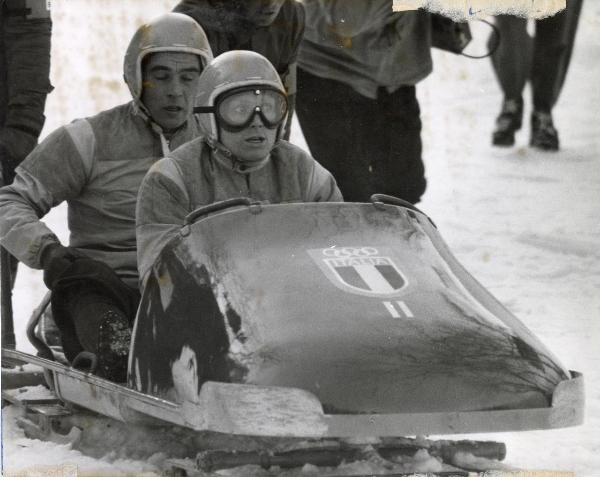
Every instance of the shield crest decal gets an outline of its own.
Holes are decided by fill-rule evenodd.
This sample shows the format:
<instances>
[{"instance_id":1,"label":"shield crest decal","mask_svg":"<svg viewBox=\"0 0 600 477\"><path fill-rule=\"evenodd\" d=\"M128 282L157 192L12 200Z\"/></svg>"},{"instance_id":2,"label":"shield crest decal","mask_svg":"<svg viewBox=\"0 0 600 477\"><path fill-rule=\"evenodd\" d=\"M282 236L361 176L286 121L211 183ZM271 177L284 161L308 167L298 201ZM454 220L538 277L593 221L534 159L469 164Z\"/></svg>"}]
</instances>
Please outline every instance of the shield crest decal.
<instances>
[{"instance_id":1,"label":"shield crest decal","mask_svg":"<svg viewBox=\"0 0 600 477\"><path fill-rule=\"evenodd\" d=\"M395 295L407 286L408 282L406 278L392 258L390 254L383 250L372 246L362 246L358 247L334 247L322 249L313 249L308 251L313 259L333 284L347 292L369 296L382 297Z\"/></svg>"}]
</instances>

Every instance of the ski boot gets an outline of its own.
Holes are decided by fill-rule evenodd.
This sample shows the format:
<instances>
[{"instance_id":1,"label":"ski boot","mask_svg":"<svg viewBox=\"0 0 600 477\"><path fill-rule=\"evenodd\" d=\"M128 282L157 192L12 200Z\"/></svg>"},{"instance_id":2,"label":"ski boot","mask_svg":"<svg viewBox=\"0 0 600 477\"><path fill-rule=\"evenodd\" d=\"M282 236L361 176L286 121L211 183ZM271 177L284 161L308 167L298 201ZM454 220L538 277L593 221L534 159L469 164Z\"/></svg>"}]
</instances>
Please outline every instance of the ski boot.
<instances>
[{"instance_id":1,"label":"ski boot","mask_svg":"<svg viewBox=\"0 0 600 477\"><path fill-rule=\"evenodd\" d=\"M97 374L104 378L117 383L122 383L126 382L127 376L127 364L129 349L131 338L131 332L127 318L120 311L114 310L109 310L104 315L100 324L98 340L98 350L97 354L98 358Z\"/></svg>"},{"instance_id":2,"label":"ski boot","mask_svg":"<svg viewBox=\"0 0 600 477\"><path fill-rule=\"evenodd\" d=\"M530 146L545 151L557 151L559 148L559 142L558 133L553 124L552 116L549 112L533 111L531 118L531 131Z\"/></svg>"},{"instance_id":3,"label":"ski boot","mask_svg":"<svg viewBox=\"0 0 600 477\"><path fill-rule=\"evenodd\" d=\"M523 102L522 98L512 99L505 98L500 115L496 118L496 128L493 133L492 138L493 145L500 146L511 146L515 143L514 133L521 128L522 124L523 106Z\"/></svg>"}]
</instances>

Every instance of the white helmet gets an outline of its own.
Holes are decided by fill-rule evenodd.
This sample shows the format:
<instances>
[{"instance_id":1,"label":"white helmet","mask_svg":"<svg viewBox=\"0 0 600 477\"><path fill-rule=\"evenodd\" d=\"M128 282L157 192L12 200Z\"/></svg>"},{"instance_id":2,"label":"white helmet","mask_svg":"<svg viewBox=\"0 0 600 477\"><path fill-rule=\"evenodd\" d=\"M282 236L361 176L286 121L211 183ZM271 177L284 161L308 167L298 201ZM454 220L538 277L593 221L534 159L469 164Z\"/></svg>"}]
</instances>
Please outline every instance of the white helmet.
<instances>
[{"instance_id":1,"label":"white helmet","mask_svg":"<svg viewBox=\"0 0 600 477\"><path fill-rule=\"evenodd\" d=\"M219 126L215 109L220 96L233 90L244 89L251 87L264 88L276 91L283 95L287 109L286 92L279 75L274 67L267 58L253 51L241 50L233 50L222 54L215 58L204 70L201 74L198 87L199 93L196 99L195 113L199 113L199 121L202 132L210 139L218 141L219 135ZM278 128L277 139L281 136L285 120Z\"/></svg>"},{"instance_id":2,"label":"white helmet","mask_svg":"<svg viewBox=\"0 0 600 477\"><path fill-rule=\"evenodd\" d=\"M166 13L139 27L131 40L126 52L124 63L124 79L129 88L135 102L139 105L142 92L142 60L149 54L160 52L172 52L189 53L197 55L201 58L202 68L206 67L213 59L212 51L208 40L201 26L189 16L178 13Z\"/></svg>"}]
</instances>

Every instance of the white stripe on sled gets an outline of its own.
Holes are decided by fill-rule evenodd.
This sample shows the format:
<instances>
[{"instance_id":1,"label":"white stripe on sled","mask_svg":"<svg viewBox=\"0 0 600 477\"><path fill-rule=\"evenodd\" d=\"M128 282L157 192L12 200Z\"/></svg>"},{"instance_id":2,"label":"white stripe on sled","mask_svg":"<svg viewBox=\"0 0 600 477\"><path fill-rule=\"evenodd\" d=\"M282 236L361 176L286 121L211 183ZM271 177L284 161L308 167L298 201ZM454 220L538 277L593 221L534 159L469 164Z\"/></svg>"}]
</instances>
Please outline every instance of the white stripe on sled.
<instances>
[{"instance_id":1,"label":"white stripe on sled","mask_svg":"<svg viewBox=\"0 0 600 477\"><path fill-rule=\"evenodd\" d=\"M397 301L398 304L400 308L408 318L414 318L414 314L412 312L409 308L404 301Z\"/></svg>"},{"instance_id":2,"label":"white stripe on sled","mask_svg":"<svg viewBox=\"0 0 600 477\"><path fill-rule=\"evenodd\" d=\"M372 265L368 264L364 264L360 265L354 265L354 267L360 276L373 292L380 293L390 293L394 291L392 287L379 271Z\"/></svg>"},{"instance_id":3,"label":"white stripe on sled","mask_svg":"<svg viewBox=\"0 0 600 477\"><path fill-rule=\"evenodd\" d=\"M391 302L385 301L383 303L394 319L395 318L400 318L400 315Z\"/></svg>"}]
</instances>

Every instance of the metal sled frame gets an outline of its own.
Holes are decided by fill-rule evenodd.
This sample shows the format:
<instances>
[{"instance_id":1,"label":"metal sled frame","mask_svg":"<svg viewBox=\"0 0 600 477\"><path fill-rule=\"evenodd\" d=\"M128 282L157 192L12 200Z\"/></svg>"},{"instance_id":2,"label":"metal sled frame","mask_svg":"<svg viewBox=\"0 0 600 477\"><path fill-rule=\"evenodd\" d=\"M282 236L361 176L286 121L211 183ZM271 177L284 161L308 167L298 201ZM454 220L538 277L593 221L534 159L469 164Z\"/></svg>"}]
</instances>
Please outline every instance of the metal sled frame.
<instances>
[{"instance_id":1,"label":"metal sled frame","mask_svg":"<svg viewBox=\"0 0 600 477\"><path fill-rule=\"evenodd\" d=\"M584 392L582 375L572 371L573 378L559 383L553 394L551 406L547 408L399 414L325 414L320 402L312 393L296 388L272 387L214 382L203 383L197 401L178 404L139 392L49 360L18 351L2 349L2 359L41 366L52 374L55 395L61 400L124 422L160 425L173 424L201 432L212 432L250 436L316 438L351 437L356 438L513 431L558 428L578 425L583 422Z\"/></svg>"}]
</instances>

